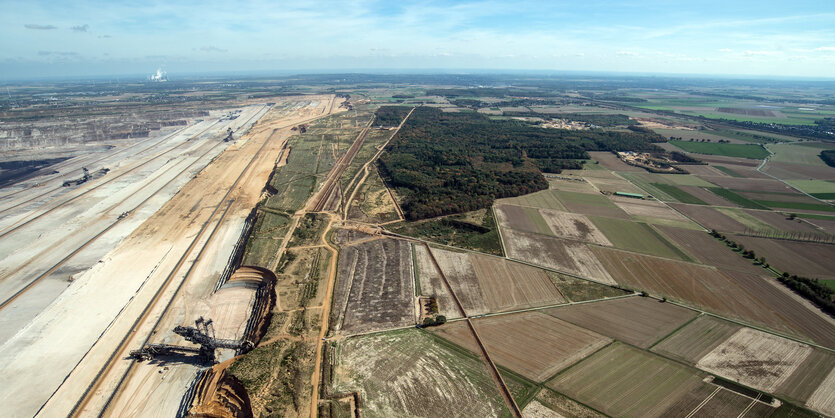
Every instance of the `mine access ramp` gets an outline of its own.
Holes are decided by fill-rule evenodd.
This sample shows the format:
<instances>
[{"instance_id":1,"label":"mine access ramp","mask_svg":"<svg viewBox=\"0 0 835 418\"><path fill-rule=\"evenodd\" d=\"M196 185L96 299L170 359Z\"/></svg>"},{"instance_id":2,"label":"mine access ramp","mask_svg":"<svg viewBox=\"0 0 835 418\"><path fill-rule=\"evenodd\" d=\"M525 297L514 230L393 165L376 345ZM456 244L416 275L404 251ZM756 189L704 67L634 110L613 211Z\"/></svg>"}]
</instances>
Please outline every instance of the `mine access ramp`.
<instances>
[{"instance_id":1,"label":"mine access ramp","mask_svg":"<svg viewBox=\"0 0 835 418\"><path fill-rule=\"evenodd\" d=\"M190 355L197 354L204 363L211 364L216 363L215 350L220 349L231 349L243 353L252 349L252 343L248 341L215 338L214 330L211 319L206 320L200 316L195 322L195 327L185 326L176 326L173 331L188 341L199 345L199 347L190 347L167 344L148 344L138 350L130 351L130 357L139 361L152 359L159 356L182 355Z\"/></svg>"}]
</instances>

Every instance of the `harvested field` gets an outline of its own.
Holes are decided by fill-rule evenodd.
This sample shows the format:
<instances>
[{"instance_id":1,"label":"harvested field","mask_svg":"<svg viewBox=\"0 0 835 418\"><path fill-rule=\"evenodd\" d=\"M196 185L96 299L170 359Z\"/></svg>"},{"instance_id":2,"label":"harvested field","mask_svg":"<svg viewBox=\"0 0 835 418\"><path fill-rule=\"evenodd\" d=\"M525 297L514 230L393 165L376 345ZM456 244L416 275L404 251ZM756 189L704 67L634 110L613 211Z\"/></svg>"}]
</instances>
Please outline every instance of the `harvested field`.
<instances>
[{"instance_id":1,"label":"harvested field","mask_svg":"<svg viewBox=\"0 0 835 418\"><path fill-rule=\"evenodd\" d=\"M779 230L770 224L754 216L749 212L736 208L715 208L721 213L735 220L745 226L747 230L767 232L778 232Z\"/></svg>"},{"instance_id":2,"label":"harvested field","mask_svg":"<svg viewBox=\"0 0 835 418\"><path fill-rule=\"evenodd\" d=\"M793 202L798 203L819 204L820 202L798 192L789 191L773 192L764 192L738 191L738 194L745 198L757 201Z\"/></svg>"},{"instance_id":3,"label":"harvested field","mask_svg":"<svg viewBox=\"0 0 835 418\"><path fill-rule=\"evenodd\" d=\"M590 217L594 223L603 233L616 248L681 260L690 260L689 257L650 226L643 223L600 217Z\"/></svg>"},{"instance_id":4,"label":"harvested field","mask_svg":"<svg viewBox=\"0 0 835 418\"><path fill-rule=\"evenodd\" d=\"M562 274L549 271L547 273L563 297L572 302L576 302L627 295L631 292L590 281L576 278Z\"/></svg>"},{"instance_id":5,"label":"harvested field","mask_svg":"<svg viewBox=\"0 0 835 418\"><path fill-rule=\"evenodd\" d=\"M709 178L711 182L721 187L732 190L754 192L776 192L797 193L791 187L777 180L770 178L744 178L722 177Z\"/></svg>"},{"instance_id":6,"label":"harvested field","mask_svg":"<svg viewBox=\"0 0 835 418\"><path fill-rule=\"evenodd\" d=\"M416 270L416 274L419 279L420 295L434 297L438 304L439 314L451 318L458 318L460 315L453 298L444 284L437 270L429 257L426 247L422 245L414 245L413 249L415 257Z\"/></svg>"},{"instance_id":7,"label":"harvested field","mask_svg":"<svg viewBox=\"0 0 835 418\"><path fill-rule=\"evenodd\" d=\"M549 189L559 191L564 191L586 193L593 193L597 192L594 185L590 182L588 177L583 177L562 175L558 178L550 177L545 177L549 184ZM562 178L572 178L575 180L567 180Z\"/></svg>"},{"instance_id":8,"label":"harvested field","mask_svg":"<svg viewBox=\"0 0 835 418\"><path fill-rule=\"evenodd\" d=\"M602 194L593 194L566 192L557 192L557 195L565 207L567 211L588 215L595 215L629 220L629 216Z\"/></svg>"},{"instance_id":9,"label":"harvested field","mask_svg":"<svg viewBox=\"0 0 835 418\"><path fill-rule=\"evenodd\" d=\"M621 192L643 194L642 190L626 180L620 177L611 178L593 177L588 177L587 180L595 186L599 190L613 193L616 192Z\"/></svg>"},{"instance_id":10,"label":"harvested field","mask_svg":"<svg viewBox=\"0 0 835 418\"><path fill-rule=\"evenodd\" d=\"M496 200L496 205L501 204L550 209L565 210L565 207L557 196L558 191L554 190L544 190L542 191L517 197L500 199Z\"/></svg>"},{"instance_id":11,"label":"harvested field","mask_svg":"<svg viewBox=\"0 0 835 418\"><path fill-rule=\"evenodd\" d=\"M472 264L485 302L490 312L495 312L553 304L564 303L565 299L557 290L544 270L500 258L470 254L470 260Z\"/></svg>"},{"instance_id":12,"label":"harvested field","mask_svg":"<svg viewBox=\"0 0 835 418\"><path fill-rule=\"evenodd\" d=\"M712 418L713 417L739 417L753 401L752 399L715 385L704 384L680 398L662 414L666 417L683 417L687 416ZM757 417L769 415L774 409L762 403L756 403L761 406L770 409L761 414L755 414L750 411L746 414Z\"/></svg>"},{"instance_id":13,"label":"harvested field","mask_svg":"<svg viewBox=\"0 0 835 418\"><path fill-rule=\"evenodd\" d=\"M525 407L522 412L523 417L528 418L560 418L564 416L555 411L545 406L538 401L534 400L527 405Z\"/></svg>"},{"instance_id":14,"label":"harvested field","mask_svg":"<svg viewBox=\"0 0 835 418\"><path fill-rule=\"evenodd\" d=\"M829 373L825 380L820 385L816 391L811 395L806 404L810 408L830 416L835 416L835 393L832 389L835 385L835 368L829 372Z\"/></svg>"},{"instance_id":15,"label":"harvested field","mask_svg":"<svg viewBox=\"0 0 835 418\"><path fill-rule=\"evenodd\" d=\"M660 302L654 299L639 297L630 297L612 300L571 306L552 308L544 312L548 314L602 334L637 346L646 348L697 315L696 312L677 306Z\"/></svg>"},{"instance_id":16,"label":"harvested field","mask_svg":"<svg viewBox=\"0 0 835 418\"><path fill-rule=\"evenodd\" d=\"M559 375L546 385L600 411L613 416L644 417L653 417L660 416L679 399L698 389L704 385L701 374L687 367L623 344L616 342Z\"/></svg>"},{"instance_id":17,"label":"harvested field","mask_svg":"<svg viewBox=\"0 0 835 418\"><path fill-rule=\"evenodd\" d=\"M815 348L812 352L794 372L776 389L776 393L785 396L794 401L803 404L824 384L827 378L835 368L835 355L831 352ZM831 410L828 412L831 416L835 410ZM827 388L831 391L832 387L831 385Z\"/></svg>"},{"instance_id":18,"label":"harvested field","mask_svg":"<svg viewBox=\"0 0 835 418\"><path fill-rule=\"evenodd\" d=\"M705 162L714 163L725 165L734 165L745 166L755 168L760 164L760 160L754 160L746 158L734 157L723 156L717 155L706 155L700 155L699 159Z\"/></svg>"},{"instance_id":19,"label":"harvested field","mask_svg":"<svg viewBox=\"0 0 835 418\"><path fill-rule=\"evenodd\" d=\"M712 192L701 187L691 186L679 186L681 190L702 201L709 205L726 206L736 207L736 204L719 196Z\"/></svg>"},{"instance_id":20,"label":"harvested field","mask_svg":"<svg viewBox=\"0 0 835 418\"><path fill-rule=\"evenodd\" d=\"M498 364L536 382L542 382L557 372L582 359L609 343L611 339L539 312L525 312L518 314L506 315L477 319L473 323L492 360ZM467 326L462 322L453 322L434 329L434 333L474 352L479 350Z\"/></svg>"},{"instance_id":21,"label":"harvested field","mask_svg":"<svg viewBox=\"0 0 835 418\"><path fill-rule=\"evenodd\" d=\"M615 284L614 280L597 259L586 244L547 237L511 230L503 231L504 245L509 258L515 259L596 280L604 283Z\"/></svg>"},{"instance_id":22,"label":"harvested field","mask_svg":"<svg viewBox=\"0 0 835 418\"><path fill-rule=\"evenodd\" d=\"M558 237L578 240L602 245L611 246L612 244L588 218L583 215L544 209L540 209L540 213L554 235Z\"/></svg>"},{"instance_id":23,"label":"harvested field","mask_svg":"<svg viewBox=\"0 0 835 418\"><path fill-rule=\"evenodd\" d=\"M729 235L728 239L744 245L746 249L754 250L758 256L765 256L769 264L780 270L801 276L825 279L835 279L835 245L777 239L761 238L737 235Z\"/></svg>"},{"instance_id":24,"label":"harvested field","mask_svg":"<svg viewBox=\"0 0 835 418\"><path fill-rule=\"evenodd\" d=\"M415 323L414 285L410 245L407 241L382 239L343 248L340 254L338 284L334 294L333 324L334 328L344 333L353 333L407 326Z\"/></svg>"},{"instance_id":25,"label":"harvested field","mask_svg":"<svg viewBox=\"0 0 835 418\"><path fill-rule=\"evenodd\" d=\"M771 393L775 391L801 364L812 351L811 347L806 345L748 328L742 328L729 338L697 362L697 367L757 389Z\"/></svg>"},{"instance_id":26,"label":"harvested field","mask_svg":"<svg viewBox=\"0 0 835 418\"><path fill-rule=\"evenodd\" d=\"M605 416L575 401L574 401L547 388L543 388L536 397L535 401L555 412L559 414L559 417L588 418L601 418ZM523 410L523 417L528 418L526 414L528 409Z\"/></svg>"},{"instance_id":27,"label":"harvested field","mask_svg":"<svg viewBox=\"0 0 835 418\"><path fill-rule=\"evenodd\" d=\"M675 203L671 203L670 205L699 224L708 229L714 229L723 233L730 232L744 232L746 228L743 224L721 213L714 208L701 205L690 205Z\"/></svg>"},{"instance_id":28,"label":"harvested field","mask_svg":"<svg viewBox=\"0 0 835 418\"><path fill-rule=\"evenodd\" d=\"M694 364L739 330L742 326L707 315L702 315L653 347L651 351L689 363Z\"/></svg>"},{"instance_id":29,"label":"harvested field","mask_svg":"<svg viewBox=\"0 0 835 418\"><path fill-rule=\"evenodd\" d=\"M500 258L470 254L457 253L433 248L432 251L467 313L472 315L563 303L565 300L543 270L519 263L511 262Z\"/></svg>"},{"instance_id":30,"label":"harvested field","mask_svg":"<svg viewBox=\"0 0 835 418\"><path fill-rule=\"evenodd\" d=\"M756 266L749 260L742 257L726 245L704 231L697 231L678 228L673 228L662 226L656 226L660 231L677 245L685 251L703 264L718 267L725 269L740 271L752 274L763 274L762 268Z\"/></svg>"},{"instance_id":31,"label":"harvested field","mask_svg":"<svg viewBox=\"0 0 835 418\"><path fill-rule=\"evenodd\" d=\"M616 155L610 152L589 152L590 156L602 166L611 171L626 172L645 172L644 169L626 164Z\"/></svg>"},{"instance_id":32,"label":"harvested field","mask_svg":"<svg viewBox=\"0 0 835 418\"><path fill-rule=\"evenodd\" d=\"M551 229L536 208L511 205L497 205L494 207L497 220L500 226L528 232L532 232L545 235L552 235Z\"/></svg>"},{"instance_id":33,"label":"harvested field","mask_svg":"<svg viewBox=\"0 0 835 418\"><path fill-rule=\"evenodd\" d=\"M772 309L779 309L783 312L787 312L782 305L770 305L759 299L776 297L783 303L791 303L782 295L769 295L769 284L759 276L731 271L723 272L710 268L697 265L654 257L628 253L602 247L594 247L593 252L620 284L645 290L654 295L664 296L734 318L768 326L786 332L796 332ZM806 319L803 311L796 313ZM745 286L760 286L751 289Z\"/></svg>"},{"instance_id":34,"label":"harvested field","mask_svg":"<svg viewBox=\"0 0 835 418\"><path fill-rule=\"evenodd\" d=\"M507 408L486 366L482 360L440 343L438 339L425 332L411 329L350 338L339 344L336 351L333 392L359 391L362 401L363 415L370 417L412 416L499 416L507 412Z\"/></svg>"},{"instance_id":35,"label":"harvested field","mask_svg":"<svg viewBox=\"0 0 835 418\"><path fill-rule=\"evenodd\" d=\"M689 220L660 202L652 200L643 200L614 196L610 197L614 203L630 215L665 219L673 221L689 222Z\"/></svg>"}]
</instances>

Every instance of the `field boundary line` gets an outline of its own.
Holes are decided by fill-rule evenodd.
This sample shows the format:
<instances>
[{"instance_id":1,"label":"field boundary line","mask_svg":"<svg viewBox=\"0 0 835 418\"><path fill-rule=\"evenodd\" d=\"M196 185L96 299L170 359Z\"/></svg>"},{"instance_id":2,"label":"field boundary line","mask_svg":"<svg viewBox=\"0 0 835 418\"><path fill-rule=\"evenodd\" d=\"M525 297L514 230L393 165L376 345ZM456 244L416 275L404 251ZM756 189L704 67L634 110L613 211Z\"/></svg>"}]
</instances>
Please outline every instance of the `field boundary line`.
<instances>
[{"instance_id":1,"label":"field boundary line","mask_svg":"<svg viewBox=\"0 0 835 418\"><path fill-rule=\"evenodd\" d=\"M702 317L704 314L700 312L692 318L670 332L646 348L648 351L652 351L652 348L659 344L670 337L677 332L693 322L698 318Z\"/></svg>"},{"instance_id":2,"label":"field boundary line","mask_svg":"<svg viewBox=\"0 0 835 418\"><path fill-rule=\"evenodd\" d=\"M564 368L558 371L551 376L546 379L542 381L542 385L546 385L560 375L564 373L590 358L605 349L611 346L616 343L624 343L619 340L612 338L611 341L603 346L584 357ZM555 390L554 391L563 395L567 397L566 395ZM580 326L572 323L571 325ZM597 334L602 336L606 337L601 334ZM586 329L586 328L580 327Z\"/></svg>"},{"instance_id":3,"label":"field boundary line","mask_svg":"<svg viewBox=\"0 0 835 418\"><path fill-rule=\"evenodd\" d=\"M562 303L549 305L544 305L535 307L525 308L509 311L488 313L477 315L472 318L477 319L498 316L515 314L548 309L572 306L591 303L602 302L631 297L639 297L638 293L632 293L630 294L600 298L582 301Z\"/></svg>"},{"instance_id":4,"label":"field boundary line","mask_svg":"<svg viewBox=\"0 0 835 418\"><path fill-rule=\"evenodd\" d=\"M503 257L507 257L507 252L504 245L503 236L495 211L495 201L491 206L491 210L496 227L499 237L499 241Z\"/></svg>"}]
</instances>

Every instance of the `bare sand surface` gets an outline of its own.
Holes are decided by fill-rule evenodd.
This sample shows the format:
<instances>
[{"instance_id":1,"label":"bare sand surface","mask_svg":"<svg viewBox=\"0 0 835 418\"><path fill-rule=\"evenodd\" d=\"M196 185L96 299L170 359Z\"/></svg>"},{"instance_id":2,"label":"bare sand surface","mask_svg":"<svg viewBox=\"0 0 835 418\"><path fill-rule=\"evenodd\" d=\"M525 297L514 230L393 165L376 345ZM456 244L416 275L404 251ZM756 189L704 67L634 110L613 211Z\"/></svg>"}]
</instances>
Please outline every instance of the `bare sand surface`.
<instances>
[{"instance_id":1,"label":"bare sand surface","mask_svg":"<svg viewBox=\"0 0 835 418\"><path fill-rule=\"evenodd\" d=\"M123 359L127 351L138 348L152 334L152 341L174 341L171 331L174 325L189 325L201 314L211 314L208 299L239 235L242 221L257 202L281 148L293 125L324 113L333 97L305 98L307 105L287 111L286 102L299 102L299 98L287 98L273 107L272 126L256 123L249 135L231 145L172 198L90 269L78 276L54 302L0 347L0 385L6 389L0 396L6 412L16 416L66 416L78 405L83 406L82 414L99 414L117 387L132 392L139 391L143 396L119 396L110 406L115 415L153 416L178 402L197 369L189 363L169 363L166 370L156 366L143 371L139 368L126 375L130 361ZM159 388L148 393L149 385ZM240 174L240 182L232 189ZM33 388L32 380L40 383Z\"/></svg>"}]
</instances>

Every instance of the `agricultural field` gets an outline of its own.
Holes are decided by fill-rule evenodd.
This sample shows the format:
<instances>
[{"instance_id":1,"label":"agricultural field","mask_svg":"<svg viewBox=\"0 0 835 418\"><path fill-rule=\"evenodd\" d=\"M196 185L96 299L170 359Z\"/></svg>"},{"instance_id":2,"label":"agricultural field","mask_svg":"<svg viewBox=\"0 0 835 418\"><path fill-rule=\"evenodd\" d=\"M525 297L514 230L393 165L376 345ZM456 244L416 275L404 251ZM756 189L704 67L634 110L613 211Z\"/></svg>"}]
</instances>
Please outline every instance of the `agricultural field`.
<instances>
[{"instance_id":1,"label":"agricultural field","mask_svg":"<svg viewBox=\"0 0 835 418\"><path fill-rule=\"evenodd\" d=\"M753 274L763 274L762 268L754 265L751 261L742 257L737 253L733 251L726 245L706 232L661 226L657 226L659 230L676 245L696 260L706 265Z\"/></svg>"},{"instance_id":2,"label":"agricultural field","mask_svg":"<svg viewBox=\"0 0 835 418\"><path fill-rule=\"evenodd\" d=\"M636 252L680 260L690 261L689 257L655 230L652 226L643 223L627 221L617 219L592 216L591 220L603 233L616 248Z\"/></svg>"},{"instance_id":3,"label":"agricultural field","mask_svg":"<svg viewBox=\"0 0 835 418\"><path fill-rule=\"evenodd\" d=\"M629 216L622 210L613 203L605 196L599 193L592 194L568 192L557 192L556 194L564 206L566 211L587 215L594 215L629 220Z\"/></svg>"},{"instance_id":4,"label":"agricultural field","mask_svg":"<svg viewBox=\"0 0 835 418\"><path fill-rule=\"evenodd\" d=\"M563 272L609 284L615 284L614 280L592 252L588 245L574 241L563 240L512 230L506 230L501 233L508 258L519 260Z\"/></svg>"},{"instance_id":5,"label":"agricultural field","mask_svg":"<svg viewBox=\"0 0 835 418\"><path fill-rule=\"evenodd\" d=\"M698 154L707 154L755 159L763 159L770 155L768 151L760 145L748 144L738 144L728 143L685 141L674 140L668 142L685 151Z\"/></svg>"},{"instance_id":6,"label":"agricultural field","mask_svg":"<svg viewBox=\"0 0 835 418\"><path fill-rule=\"evenodd\" d=\"M542 208L539 212L550 229L553 234L558 237L576 240L600 245L611 246L612 244L600 230L595 225L589 218L583 215L566 212L561 212Z\"/></svg>"},{"instance_id":7,"label":"agricultural field","mask_svg":"<svg viewBox=\"0 0 835 418\"><path fill-rule=\"evenodd\" d=\"M714 229L723 232L736 232L740 233L746 231L746 226L730 217L720 212L716 208L700 205L689 205L677 203L670 203L670 206L682 213L708 230Z\"/></svg>"},{"instance_id":8,"label":"agricultural field","mask_svg":"<svg viewBox=\"0 0 835 418\"><path fill-rule=\"evenodd\" d=\"M631 292L614 287L583 279L580 279L559 273L548 271L547 273L558 290L569 302L577 302L629 295Z\"/></svg>"},{"instance_id":9,"label":"agricultural field","mask_svg":"<svg viewBox=\"0 0 835 418\"><path fill-rule=\"evenodd\" d=\"M795 371L812 352L812 348L807 345L748 328L742 328L703 357L695 364L699 368L733 380L756 389L772 393Z\"/></svg>"},{"instance_id":10,"label":"agricultural field","mask_svg":"<svg viewBox=\"0 0 835 418\"><path fill-rule=\"evenodd\" d=\"M835 353L815 348L788 378L775 390L776 394L785 396L794 402L805 405L810 408L829 415L835 414L835 405L831 391L833 370L835 370ZM817 393L818 397L814 397Z\"/></svg>"},{"instance_id":11,"label":"agricultural field","mask_svg":"<svg viewBox=\"0 0 835 418\"><path fill-rule=\"evenodd\" d=\"M504 227L522 231L531 232L544 235L555 235L550 226L536 208L502 204L494 207L495 214L500 227Z\"/></svg>"},{"instance_id":12,"label":"agricultural field","mask_svg":"<svg viewBox=\"0 0 835 418\"><path fill-rule=\"evenodd\" d=\"M578 418L602 418L606 416L563 395L561 395L546 387L541 390L536 396L534 400L523 410L523 416L528 417L541 418L577 417Z\"/></svg>"},{"instance_id":13,"label":"agricultural field","mask_svg":"<svg viewBox=\"0 0 835 418\"><path fill-rule=\"evenodd\" d=\"M637 172L641 173L646 172L644 169L624 163L618 156L610 152L589 152L589 153L593 160L598 162L600 166L610 171L623 172Z\"/></svg>"},{"instance_id":14,"label":"agricultural field","mask_svg":"<svg viewBox=\"0 0 835 418\"><path fill-rule=\"evenodd\" d=\"M705 376L698 371L621 343L616 342L555 377L547 386L580 402L612 416L647 417L660 417L680 399L706 385L702 380Z\"/></svg>"},{"instance_id":15,"label":"agricultural field","mask_svg":"<svg viewBox=\"0 0 835 418\"><path fill-rule=\"evenodd\" d=\"M563 303L566 301L553 284L544 270L499 258L474 254L462 253L432 248L432 253L468 315L478 315L490 312L496 312Z\"/></svg>"},{"instance_id":16,"label":"agricultural field","mask_svg":"<svg viewBox=\"0 0 835 418\"><path fill-rule=\"evenodd\" d=\"M561 210L565 211L566 209L562 203L558 196L558 191L549 189L525 195L515 197L496 200L496 205L502 204L515 205L526 207L552 209Z\"/></svg>"},{"instance_id":17,"label":"agricultural field","mask_svg":"<svg viewBox=\"0 0 835 418\"><path fill-rule=\"evenodd\" d=\"M808 143L785 143L768 145L768 148L774 155L768 160L776 163L784 163L810 166L827 167L825 163L819 156L822 150L829 149L835 149L835 146L818 142Z\"/></svg>"},{"instance_id":18,"label":"agricultural field","mask_svg":"<svg viewBox=\"0 0 835 418\"><path fill-rule=\"evenodd\" d=\"M493 361L535 382L541 382L546 380L557 372L577 362L611 342L608 338L540 312L524 312L522 313L483 318L474 321L474 326ZM478 352L478 348L468 328L463 322L453 322L434 329L432 332L474 352Z\"/></svg>"},{"instance_id":19,"label":"agricultural field","mask_svg":"<svg viewBox=\"0 0 835 418\"><path fill-rule=\"evenodd\" d=\"M451 294L443 282L440 274L431 259L426 246L422 245L413 245L412 248L415 267L415 273L417 280L417 288L421 296L434 297L438 305L438 313L449 319L462 317Z\"/></svg>"},{"instance_id":20,"label":"agricultural field","mask_svg":"<svg viewBox=\"0 0 835 418\"><path fill-rule=\"evenodd\" d=\"M835 279L835 259L831 256L835 244L830 244L761 238L738 235L728 235L729 239L745 246L746 249L753 250L759 256L766 256L768 263L778 270L801 276L825 279Z\"/></svg>"},{"instance_id":21,"label":"agricultural field","mask_svg":"<svg viewBox=\"0 0 835 418\"><path fill-rule=\"evenodd\" d=\"M644 348L648 347L697 315L694 311L648 298L634 296L610 300L548 309L543 312L571 323L610 337Z\"/></svg>"},{"instance_id":22,"label":"agricultural field","mask_svg":"<svg viewBox=\"0 0 835 418\"><path fill-rule=\"evenodd\" d=\"M423 331L411 329L353 337L342 341L332 350L335 354L332 388L334 392L346 392L359 391L363 406L363 415L370 417L409 416L424 416L428 413L438 416L499 416L507 412L507 408L485 364L481 359L454 347L439 343L438 339Z\"/></svg>"},{"instance_id":23,"label":"agricultural field","mask_svg":"<svg viewBox=\"0 0 835 418\"><path fill-rule=\"evenodd\" d=\"M387 239L380 239L347 247L343 247L340 252L338 281L334 296L332 316L335 329L346 334L408 326L416 323L415 293L410 244L406 241Z\"/></svg>"},{"instance_id":24,"label":"agricultural field","mask_svg":"<svg viewBox=\"0 0 835 418\"><path fill-rule=\"evenodd\" d=\"M835 181L831 180L787 180L788 183L800 190L822 200L831 200L835 199ZM835 169L833 169L832 178L835 178Z\"/></svg>"},{"instance_id":25,"label":"agricultural field","mask_svg":"<svg viewBox=\"0 0 835 418\"><path fill-rule=\"evenodd\" d=\"M691 364L696 364L699 360L741 329L740 325L707 315L700 315L685 326L652 347L653 352Z\"/></svg>"}]
</instances>

